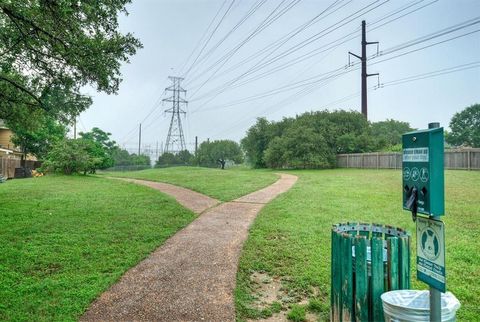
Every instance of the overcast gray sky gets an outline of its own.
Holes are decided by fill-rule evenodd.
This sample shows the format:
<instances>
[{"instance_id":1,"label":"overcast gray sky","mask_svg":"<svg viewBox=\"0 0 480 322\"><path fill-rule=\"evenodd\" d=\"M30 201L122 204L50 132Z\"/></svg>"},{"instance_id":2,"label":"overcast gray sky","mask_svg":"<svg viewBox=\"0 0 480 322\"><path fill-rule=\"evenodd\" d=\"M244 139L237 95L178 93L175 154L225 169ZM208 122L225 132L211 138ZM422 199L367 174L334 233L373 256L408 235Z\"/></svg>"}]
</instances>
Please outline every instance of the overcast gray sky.
<instances>
[{"instance_id":1,"label":"overcast gray sky","mask_svg":"<svg viewBox=\"0 0 480 322\"><path fill-rule=\"evenodd\" d=\"M195 136L202 140L227 139L240 140L257 117L263 116L272 121L309 111L343 109L360 111L360 71L357 64L348 68L348 51L360 54L360 27L362 19L367 21L367 41L380 41L378 57L375 44L368 47L369 73L380 73L380 77L369 77L369 121L378 121L390 118L409 122L413 127L424 128L432 120L447 126L453 114L472 104L480 102L480 0L370 0L314 0L235 0L187 0L134 0L128 7L129 16L121 16L121 30L132 32L145 46L122 68L123 80L118 95L106 95L87 88L85 92L92 96L94 102L90 109L81 114L78 127L81 132L96 126L110 133L118 143L133 152L138 144L138 124L142 122L142 147L154 149L165 142L171 115L163 112L171 105L160 102L165 97L164 88L170 85L167 76L183 76L205 45L203 51L183 81L188 103L186 119L182 119L188 148L192 151ZM316 21L296 34L292 32L320 14ZM257 28L279 13L284 13L265 28ZM232 33L228 32L253 11ZM235 53L226 60L219 60L236 49ZM217 17L207 29L218 11ZM218 23L226 12L223 22Z\"/></svg>"}]
</instances>

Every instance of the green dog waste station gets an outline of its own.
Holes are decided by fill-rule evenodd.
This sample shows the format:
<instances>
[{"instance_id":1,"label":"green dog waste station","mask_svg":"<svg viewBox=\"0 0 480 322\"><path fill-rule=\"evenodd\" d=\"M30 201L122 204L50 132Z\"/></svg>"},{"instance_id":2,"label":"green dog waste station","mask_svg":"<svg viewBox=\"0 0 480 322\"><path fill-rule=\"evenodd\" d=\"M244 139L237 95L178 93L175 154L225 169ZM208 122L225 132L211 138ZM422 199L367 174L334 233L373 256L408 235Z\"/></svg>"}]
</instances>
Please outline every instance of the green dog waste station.
<instances>
[{"instance_id":1,"label":"green dog waste station","mask_svg":"<svg viewBox=\"0 0 480 322\"><path fill-rule=\"evenodd\" d=\"M402 229L384 225L357 223L344 223L332 226L331 251L331 321L384 321L384 315L382 306L381 295L386 291L410 288L410 236Z\"/></svg>"},{"instance_id":2,"label":"green dog waste station","mask_svg":"<svg viewBox=\"0 0 480 322\"><path fill-rule=\"evenodd\" d=\"M416 259L417 279L429 285L430 291L410 290L410 237L403 229L373 224L349 223L334 225L332 229L331 254L331 321L397 321L401 322L422 321L455 321L456 312L461 305L452 293L446 291L445 244L445 224L439 219L445 214L444 167L444 134L438 123L430 123L428 129L405 133L402 137L402 184L401 188L403 209L409 211L416 224Z\"/></svg>"}]
</instances>

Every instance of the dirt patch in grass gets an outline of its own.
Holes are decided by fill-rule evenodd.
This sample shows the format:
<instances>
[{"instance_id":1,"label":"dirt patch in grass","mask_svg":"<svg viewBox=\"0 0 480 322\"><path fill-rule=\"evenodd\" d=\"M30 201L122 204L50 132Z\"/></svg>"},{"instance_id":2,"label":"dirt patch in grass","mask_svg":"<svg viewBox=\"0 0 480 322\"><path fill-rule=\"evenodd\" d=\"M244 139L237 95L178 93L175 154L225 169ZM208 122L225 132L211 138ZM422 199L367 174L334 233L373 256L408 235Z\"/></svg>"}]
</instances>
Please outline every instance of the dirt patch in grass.
<instances>
[{"instance_id":1,"label":"dirt patch in grass","mask_svg":"<svg viewBox=\"0 0 480 322\"><path fill-rule=\"evenodd\" d=\"M253 305L258 309L264 309L270 306L273 302L278 301L284 296L286 295L284 290L282 288L282 284L280 278L276 277L272 277L265 273L259 272L255 272L251 274L250 278L254 288L256 300Z\"/></svg>"},{"instance_id":2,"label":"dirt patch in grass","mask_svg":"<svg viewBox=\"0 0 480 322\"><path fill-rule=\"evenodd\" d=\"M248 322L260 321L265 322L282 322L292 320L287 317L293 308L300 309L306 311L302 316L294 316L294 321L304 321L309 322L318 321L318 317L316 313L309 311L309 299L307 296L299 295L287 289L282 283L282 278L277 276L271 276L264 272L253 272L250 276L250 280L252 287L253 294L255 299L252 304L252 308L264 312L269 312L270 316L259 319L249 319ZM318 296L319 292L318 288L312 288L311 292L314 297Z\"/></svg>"}]
</instances>

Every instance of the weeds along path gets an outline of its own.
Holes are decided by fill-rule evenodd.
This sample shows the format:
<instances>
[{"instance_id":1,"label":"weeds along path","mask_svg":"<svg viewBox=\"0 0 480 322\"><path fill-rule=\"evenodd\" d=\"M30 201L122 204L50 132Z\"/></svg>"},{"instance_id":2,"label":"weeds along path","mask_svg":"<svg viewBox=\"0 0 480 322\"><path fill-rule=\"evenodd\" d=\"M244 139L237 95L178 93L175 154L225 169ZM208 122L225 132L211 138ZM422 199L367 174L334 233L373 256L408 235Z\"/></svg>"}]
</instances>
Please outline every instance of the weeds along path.
<instances>
[{"instance_id":1,"label":"weeds along path","mask_svg":"<svg viewBox=\"0 0 480 322\"><path fill-rule=\"evenodd\" d=\"M280 179L270 186L230 202L224 203L213 207L218 201L187 189L174 186L140 180L130 180L136 183L143 184L171 195L183 205L200 214L192 223L169 239L146 259L125 273L120 280L94 302L81 319L83 321L141 321L235 321L234 291L239 257L243 244L247 237L249 227L263 206L280 194L288 190L295 184L297 176L282 174Z\"/></svg>"}]
</instances>

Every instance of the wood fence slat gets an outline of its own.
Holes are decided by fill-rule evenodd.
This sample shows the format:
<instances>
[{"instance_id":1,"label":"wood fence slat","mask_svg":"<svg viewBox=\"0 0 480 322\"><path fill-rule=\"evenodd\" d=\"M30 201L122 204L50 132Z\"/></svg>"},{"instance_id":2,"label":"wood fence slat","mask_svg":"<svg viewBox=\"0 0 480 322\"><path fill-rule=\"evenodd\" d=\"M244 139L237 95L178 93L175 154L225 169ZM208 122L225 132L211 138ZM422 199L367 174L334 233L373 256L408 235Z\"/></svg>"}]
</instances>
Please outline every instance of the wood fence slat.
<instances>
[{"instance_id":1,"label":"wood fence slat","mask_svg":"<svg viewBox=\"0 0 480 322\"><path fill-rule=\"evenodd\" d=\"M341 321L352 321L354 317L352 313L353 313L353 307L352 272L352 236L345 232L342 236L342 263L343 261L342 270L342 294L341 292L342 302Z\"/></svg>"},{"instance_id":2,"label":"wood fence slat","mask_svg":"<svg viewBox=\"0 0 480 322\"><path fill-rule=\"evenodd\" d=\"M4 177L8 179L9 178L14 178L15 170L15 168L17 168L21 166L21 161L20 159L12 158L0 157L0 174Z\"/></svg>"},{"instance_id":3,"label":"wood fence slat","mask_svg":"<svg viewBox=\"0 0 480 322\"><path fill-rule=\"evenodd\" d=\"M372 321L383 321L384 319L383 310L382 305L378 305L381 301L380 297L384 290L384 279L383 244L383 238L373 237L371 240L371 281L372 297L371 301L372 305Z\"/></svg>"},{"instance_id":4,"label":"wood fence slat","mask_svg":"<svg viewBox=\"0 0 480 322\"><path fill-rule=\"evenodd\" d=\"M367 260L367 240L365 236L358 235L355 239L355 315L356 321L369 321L368 312L368 283Z\"/></svg>"},{"instance_id":5,"label":"wood fence slat","mask_svg":"<svg viewBox=\"0 0 480 322\"><path fill-rule=\"evenodd\" d=\"M388 168L401 169L402 165L402 152L388 152L384 153L365 153L343 154L337 154L337 166L341 168L376 168L383 169ZM465 148L459 149L445 150L444 159L445 169L480 170L480 149L476 148Z\"/></svg>"},{"instance_id":6,"label":"wood fence slat","mask_svg":"<svg viewBox=\"0 0 480 322\"><path fill-rule=\"evenodd\" d=\"M410 289L410 251L409 253L410 245L410 241L409 237L399 237L399 267L400 271L399 278L400 276L399 283L399 289Z\"/></svg>"},{"instance_id":7,"label":"wood fence slat","mask_svg":"<svg viewBox=\"0 0 480 322\"><path fill-rule=\"evenodd\" d=\"M388 278L389 290L398 290L398 282L399 278L398 273L398 267L399 263L398 256L398 237L390 237L387 239L388 269Z\"/></svg>"}]
</instances>

